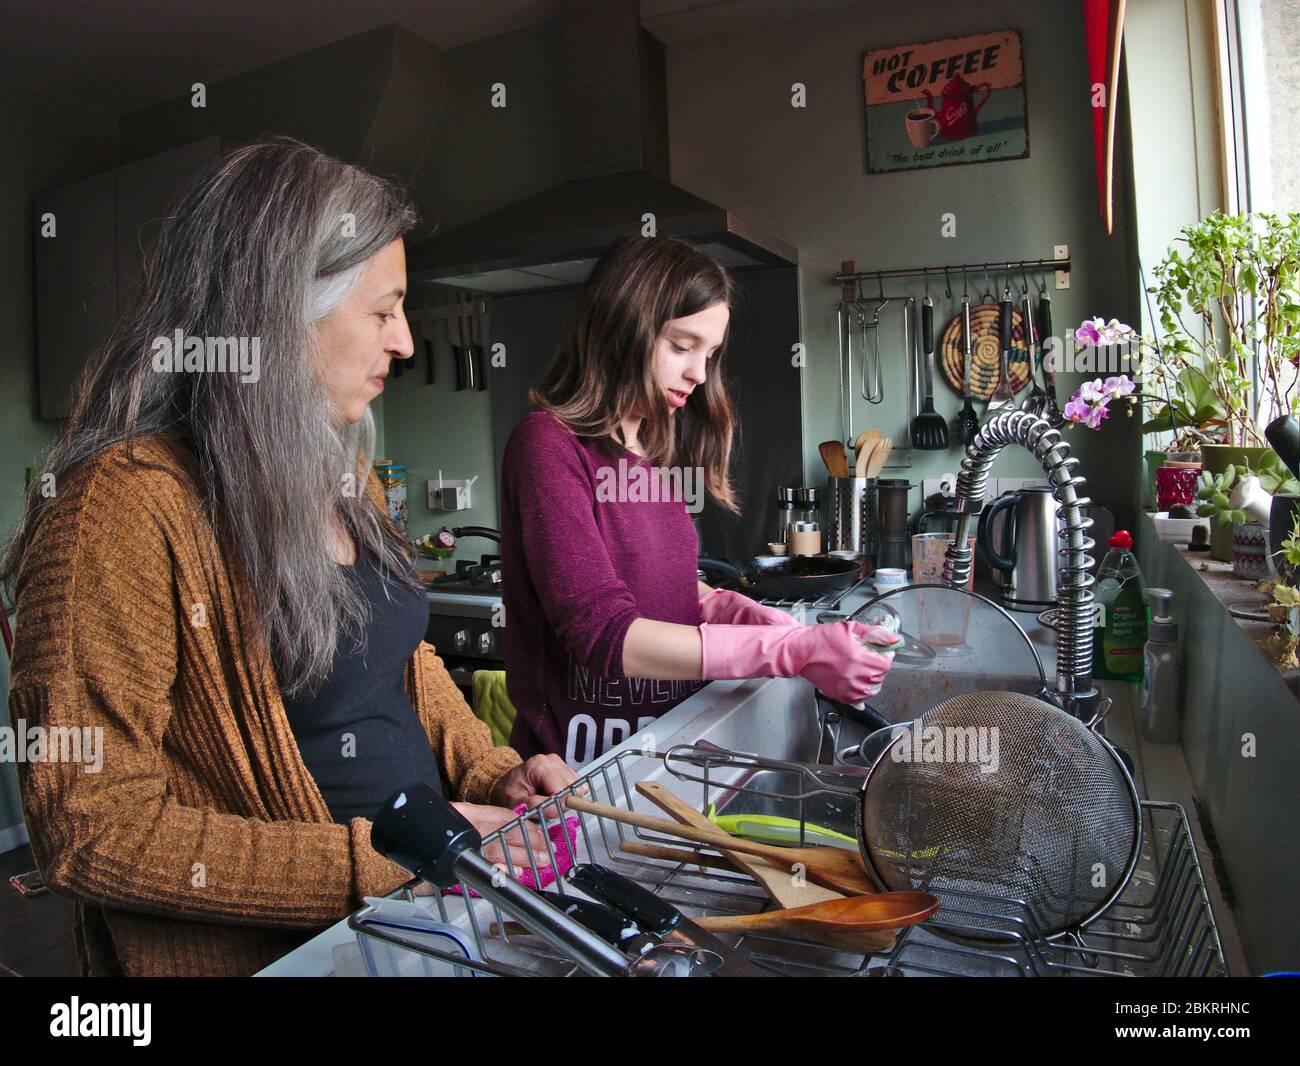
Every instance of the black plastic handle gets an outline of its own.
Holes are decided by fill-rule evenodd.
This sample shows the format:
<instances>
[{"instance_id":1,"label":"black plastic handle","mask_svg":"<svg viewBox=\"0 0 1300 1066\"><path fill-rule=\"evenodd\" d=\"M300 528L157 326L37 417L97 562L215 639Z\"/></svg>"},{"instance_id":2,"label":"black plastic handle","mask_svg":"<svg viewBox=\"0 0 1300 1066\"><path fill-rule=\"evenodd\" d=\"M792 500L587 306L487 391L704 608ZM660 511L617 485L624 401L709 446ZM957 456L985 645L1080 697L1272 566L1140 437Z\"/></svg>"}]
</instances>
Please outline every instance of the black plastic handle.
<instances>
[{"instance_id":1,"label":"black plastic handle","mask_svg":"<svg viewBox=\"0 0 1300 1066\"><path fill-rule=\"evenodd\" d=\"M734 583L738 585L743 582L743 571L728 561L703 557L698 557L697 562L697 570L704 572L706 583L721 585Z\"/></svg>"},{"instance_id":2,"label":"black plastic handle","mask_svg":"<svg viewBox=\"0 0 1300 1066\"><path fill-rule=\"evenodd\" d=\"M1000 350L1005 353L1011 351L1013 327L1013 303L1009 298L1005 298L1001 301L1000 308L1001 308L999 322Z\"/></svg>"},{"instance_id":3,"label":"black plastic handle","mask_svg":"<svg viewBox=\"0 0 1300 1066\"><path fill-rule=\"evenodd\" d=\"M1015 567L1015 560L1001 554L992 544L992 529L994 517L1001 511L1015 506L1019 501L1019 497L1013 494L1009 494L1000 497L984 509L980 516L976 541L993 568L1009 573ZM1014 511L1004 519L1004 534L1002 539L1004 546L1007 540L1006 531L1014 516Z\"/></svg>"},{"instance_id":4,"label":"black plastic handle","mask_svg":"<svg viewBox=\"0 0 1300 1066\"><path fill-rule=\"evenodd\" d=\"M463 851L480 849L482 839L478 831L435 790L424 784L413 784L392 794L385 802L373 820L370 844L376 852L420 878L440 887L449 887L459 880L454 870L455 862Z\"/></svg>"},{"instance_id":5,"label":"black plastic handle","mask_svg":"<svg viewBox=\"0 0 1300 1066\"><path fill-rule=\"evenodd\" d=\"M933 310L933 306L928 298L922 302L921 311L923 346L923 354L928 354L934 351Z\"/></svg>"},{"instance_id":6,"label":"black plastic handle","mask_svg":"<svg viewBox=\"0 0 1300 1066\"><path fill-rule=\"evenodd\" d=\"M1022 298L1022 324L1026 346L1032 351L1040 338L1034 322L1033 302L1031 297L1027 291Z\"/></svg>"},{"instance_id":7,"label":"black plastic handle","mask_svg":"<svg viewBox=\"0 0 1300 1066\"><path fill-rule=\"evenodd\" d=\"M550 891L541 891L537 894L590 931L616 947L621 947L627 942L642 932L634 923L613 909L600 903Z\"/></svg>"},{"instance_id":8,"label":"black plastic handle","mask_svg":"<svg viewBox=\"0 0 1300 1066\"><path fill-rule=\"evenodd\" d=\"M434 347L433 342L426 337L423 340L426 358L426 384L435 384L435 366Z\"/></svg>"},{"instance_id":9,"label":"black plastic handle","mask_svg":"<svg viewBox=\"0 0 1300 1066\"><path fill-rule=\"evenodd\" d=\"M1038 311L1037 331L1040 338L1052 337L1051 312L1051 298L1044 290L1040 297Z\"/></svg>"},{"instance_id":10,"label":"black plastic handle","mask_svg":"<svg viewBox=\"0 0 1300 1066\"><path fill-rule=\"evenodd\" d=\"M565 875L569 883L606 905L611 907L636 924L638 928L655 937L661 937L672 931L682 920L682 913L639 884L609 868L592 863L574 865Z\"/></svg>"},{"instance_id":11,"label":"black plastic handle","mask_svg":"<svg viewBox=\"0 0 1300 1066\"><path fill-rule=\"evenodd\" d=\"M450 529L451 534L458 539L469 537L478 537L500 543L501 535L499 531L491 527L475 526L457 526Z\"/></svg>"}]
</instances>

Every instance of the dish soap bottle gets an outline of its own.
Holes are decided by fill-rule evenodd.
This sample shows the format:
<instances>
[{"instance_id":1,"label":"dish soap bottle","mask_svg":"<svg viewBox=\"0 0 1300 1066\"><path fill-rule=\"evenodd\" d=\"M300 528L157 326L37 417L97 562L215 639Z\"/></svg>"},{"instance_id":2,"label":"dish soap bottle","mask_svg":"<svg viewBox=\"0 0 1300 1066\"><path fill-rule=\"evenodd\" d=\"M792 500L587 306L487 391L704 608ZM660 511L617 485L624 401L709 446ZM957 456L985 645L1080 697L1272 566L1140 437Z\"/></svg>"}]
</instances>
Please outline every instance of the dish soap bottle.
<instances>
[{"instance_id":1,"label":"dish soap bottle","mask_svg":"<svg viewBox=\"0 0 1300 1066\"><path fill-rule=\"evenodd\" d=\"M1173 743L1178 741L1180 732L1180 679L1177 654L1178 624L1169 614L1169 603L1173 595L1170 589L1151 587L1146 590L1154 611L1144 656L1145 674L1142 686L1140 724L1143 736L1156 743Z\"/></svg>"},{"instance_id":2,"label":"dish soap bottle","mask_svg":"<svg viewBox=\"0 0 1300 1066\"><path fill-rule=\"evenodd\" d=\"M1143 657L1147 634L1147 609L1144 582L1136 559L1132 552L1133 539L1129 532L1120 529L1108 541L1109 550L1098 573L1095 601L1098 610L1094 631L1094 676L1098 678L1140 682L1143 676Z\"/></svg>"}]
</instances>

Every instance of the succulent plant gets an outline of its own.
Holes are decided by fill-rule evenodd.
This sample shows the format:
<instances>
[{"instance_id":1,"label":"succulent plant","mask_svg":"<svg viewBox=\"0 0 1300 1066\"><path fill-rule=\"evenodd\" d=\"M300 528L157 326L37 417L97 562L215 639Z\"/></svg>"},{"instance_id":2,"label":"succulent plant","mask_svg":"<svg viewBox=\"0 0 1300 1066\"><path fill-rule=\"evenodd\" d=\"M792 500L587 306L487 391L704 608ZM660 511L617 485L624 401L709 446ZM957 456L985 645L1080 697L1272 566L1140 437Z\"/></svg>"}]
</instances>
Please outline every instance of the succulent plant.
<instances>
[{"instance_id":1,"label":"succulent plant","mask_svg":"<svg viewBox=\"0 0 1300 1066\"><path fill-rule=\"evenodd\" d=\"M1246 513L1242 510L1234 510L1230 505L1230 493L1239 473L1234 465L1230 465L1221 473L1215 476L1204 472L1197 494L1198 501L1197 514L1224 525L1232 525L1246 522Z\"/></svg>"}]
</instances>

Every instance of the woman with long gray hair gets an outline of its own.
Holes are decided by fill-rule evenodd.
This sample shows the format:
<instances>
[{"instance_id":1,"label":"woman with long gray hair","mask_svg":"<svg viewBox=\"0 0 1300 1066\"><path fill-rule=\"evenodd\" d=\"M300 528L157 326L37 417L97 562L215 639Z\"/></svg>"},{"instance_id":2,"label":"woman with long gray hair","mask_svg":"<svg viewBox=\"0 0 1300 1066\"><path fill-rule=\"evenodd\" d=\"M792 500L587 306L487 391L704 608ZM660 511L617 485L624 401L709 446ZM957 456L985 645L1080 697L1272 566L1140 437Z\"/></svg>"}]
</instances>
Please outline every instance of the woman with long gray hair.
<instances>
[{"instance_id":1,"label":"woman with long gray hair","mask_svg":"<svg viewBox=\"0 0 1300 1066\"><path fill-rule=\"evenodd\" d=\"M522 760L512 749L495 747L423 637L428 610L404 540L389 522L369 463L374 432L369 403L382 391L391 363L414 353L402 306L406 285L403 237L417 220L396 187L294 140L276 138L233 150L200 176L165 220L138 300L88 366L71 415L33 484L0 572L18 607L9 710L15 726L46 742L18 766L32 851L48 884L75 897L75 943L86 974L247 974L261 968L317 930L407 878L370 848L369 818L394 790L419 781L443 790L481 831L492 831L575 778L557 757ZM514 862L549 853L539 829L506 840Z\"/></svg>"}]
</instances>

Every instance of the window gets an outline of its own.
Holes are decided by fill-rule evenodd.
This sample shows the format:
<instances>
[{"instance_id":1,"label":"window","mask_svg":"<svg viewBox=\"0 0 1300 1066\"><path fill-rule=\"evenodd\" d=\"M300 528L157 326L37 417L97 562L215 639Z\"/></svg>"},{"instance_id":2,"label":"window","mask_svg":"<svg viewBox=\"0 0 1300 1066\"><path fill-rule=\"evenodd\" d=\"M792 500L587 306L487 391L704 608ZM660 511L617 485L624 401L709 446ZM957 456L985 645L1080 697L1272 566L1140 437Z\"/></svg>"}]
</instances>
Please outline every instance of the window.
<instances>
[{"instance_id":1,"label":"window","mask_svg":"<svg viewBox=\"0 0 1300 1066\"><path fill-rule=\"evenodd\" d=\"M1221 102L1224 116L1227 207L1231 211L1266 211L1280 213L1300 211L1300 56L1295 47L1300 38L1300 0L1219 0Z\"/></svg>"}]
</instances>

